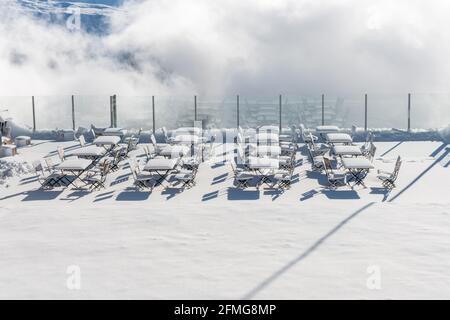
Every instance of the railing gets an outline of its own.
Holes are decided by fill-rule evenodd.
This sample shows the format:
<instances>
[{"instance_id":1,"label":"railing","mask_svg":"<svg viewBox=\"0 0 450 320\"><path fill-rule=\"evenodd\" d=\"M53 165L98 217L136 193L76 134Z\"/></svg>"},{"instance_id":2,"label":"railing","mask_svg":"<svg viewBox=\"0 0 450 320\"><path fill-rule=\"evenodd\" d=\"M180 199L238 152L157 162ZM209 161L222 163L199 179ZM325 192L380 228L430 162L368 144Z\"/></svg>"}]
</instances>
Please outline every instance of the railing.
<instances>
[{"instance_id":1,"label":"railing","mask_svg":"<svg viewBox=\"0 0 450 320\"><path fill-rule=\"evenodd\" d=\"M450 93L375 94L367 93L355 95L284 95L260 97L240 95L218 97L197 95L187 96L85 96L81 95L69 96L0 97L0 115L13 118L17 122L36 130L41 129L75 129L80 126L89 128L92 123L99 127L116 126L127 128L143 128L148 130L163 127L170 129L183 126L191 126L195 120L202 121L204 128L215 128L256 127L262 125L275 125L286 127L303 123L309 128L322 124L331 124L350 129L352 125L363 128L394 128L408 130L414 128L437 128L447 126L450 122Z\"/></svg>"}]
</instances>

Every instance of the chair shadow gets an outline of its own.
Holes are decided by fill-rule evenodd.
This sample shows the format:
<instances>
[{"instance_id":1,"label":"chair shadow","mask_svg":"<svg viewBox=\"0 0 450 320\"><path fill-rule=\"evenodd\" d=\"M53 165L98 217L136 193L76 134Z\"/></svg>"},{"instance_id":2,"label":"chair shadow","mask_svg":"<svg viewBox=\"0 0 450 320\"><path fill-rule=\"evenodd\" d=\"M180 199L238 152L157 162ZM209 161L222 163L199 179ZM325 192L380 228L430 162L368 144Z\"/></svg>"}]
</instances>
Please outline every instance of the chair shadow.
<instances>
[{"instance_id":1,"label":"chair shadow","mask_svg":"<svg viewBox=\"0 0 450 320\"><path fill-rule=\"evenodd\" d=\"M322 190L321 193L325 195L328 199L339 200L353 200L360 199L360 197L356 191L354 190L333 190L327 189L329 190Z\"/></svg>"},{"instance_id":2,"label":"chair shadow","mask_svg":"<svg viewBox=\"0 0 450 320\"><path fill-rule=\"evenodd\" d=\"M30 177L24 178L20 180L20 185L24 185L36 182L37 180L38 182L38 178L35 176Z\"/></svg>"},{"instance_id":3,"label":"chair shadow","mask_svg":"<svg viewBox=\"0 0 450 320\"><path fill-rule=\"evenodd\" d=\"M81 198L87 195L91 194L91 191L85 190L77 190L67 195L63 198L61 198L61 200L70 201L72 202Z\"/></svg>"},{"instance_id":4,"label":"chair shadow","mask_svg":"<svg viewBox=\"0 0 450 320\"><path fill-rule=\"evenodd\" d=\"M202 197L202 201L205 202L203 201L208 201L219 197L219 190L214 191L209 193L204 194Z\"/></svg>"},{"instance_id":5,"label":"chair shadow","mask_svg":"<svg viewBox=\"0 0 450 320\"><path fill-rule=\"evenodd\" d=\"M109 199L113 197L114 195L114 191L108 191L110 192L106 192L96 195L94 202L97 202Z\"/></svg>"},{"instance_id":6,"label":"chair shadow","mask_svg":"<svg viewBox=\"0 0 450 320\"><path fill-rule=\"evenodd\" d=\"M173 198L177 195L180 194L185 191L186 190L184 190L180 188L170 187L166 187L163 191L162 189L161 195L167 195L166 200L169 200Z\"/></svg>"},{"instance_id":7,"label":"chair shadow","mask_svg":"<svg viewBox=\"0 0 450 320\"><path fill-rule=\"evenodd\" d=\"M257 200L260 198L260 194L259 190L245 190L237 188L230 187L227 191L227 199L232 201L237 200Z\"/></svg>"},{"instance_id":8,"label":"chair shadow","mask_svg":"<svg viewBox=\"0 0 450 320\"><path fill-rule=\"evenodd\" d=\"M152 192L150 191L139 191L134 188L128 188L118 194L115 200L118 201L143 201L147 200Z\"/></svg>"},{"instance_id":9,"label":"chair shadow","mask_svg":"<svg viewBox=\"0 0 450 320\"><path fill-rule=\"evenodd\" d=\"M383 202L386 201L391 191L389 189L381 187L371 187L370 190L371 188L370 194L376 194L383 195L383 199L382 200Z\"/></svg>"},{"instance_id":10,"label":"chair shadow","mask_svg":"<svg viewBox=\"0 0 450 320\"><path fill-rule=\"evenodd\" d=\"M315 195L320 194L320 192L314 189L310 190L302 194L302 198L301 196L300 201L305 201L314 197Z\"/></svg>"},{"instance_id":11,"label":"chair shadow","mask_svg":"<svg viewBox=\"0 0 450 320\"><path fill-rule=\"evenodd\" d=\"M40 189L38 190L25 192L26 197L20 201L47 201L54 200L64 191L62 190L44 190Z\"/></svg>"},{"instance_id":12,"label":"chair shadow","mask_svg":"<svg viewBox=\"0 0 450 320\"><path fill-rule=\"evenodd\" d=\"M213 179L212 183L210 184L213 185L218 184L226 181L228 177L228 173L226 173L221 175L220 175L214 178Z\"/></svg>"},{"instance_id":13,"label":"chair shadow","mask_svg":"<svg viewBox=\"0 0 450 320\"><path fill-rule=\"evenodd\" d=\"M316 179L319 185L324 186L328 186L328 181L326 175L319 172L313 171L306 171L306 178L312 179Z\"/></svg>"}]
</instances>

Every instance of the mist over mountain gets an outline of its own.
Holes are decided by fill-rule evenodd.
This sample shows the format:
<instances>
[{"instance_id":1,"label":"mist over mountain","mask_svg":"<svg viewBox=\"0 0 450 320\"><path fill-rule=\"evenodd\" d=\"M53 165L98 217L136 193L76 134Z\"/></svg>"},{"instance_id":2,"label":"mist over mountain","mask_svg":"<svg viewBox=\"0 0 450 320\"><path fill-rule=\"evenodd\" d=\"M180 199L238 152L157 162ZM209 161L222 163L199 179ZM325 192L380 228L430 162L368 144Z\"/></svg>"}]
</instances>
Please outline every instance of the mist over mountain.
<instances>
[{"instance_id":1,"label":"mist over mountain","mask_svg":"<svg viewBox=\"0 0 450 320\"><path fill-rule=\"evenodd\" d=\"M137 95L170 93L175 94L189 93L229 95L234 93L261 95L284 93L306 94L313 93L447 91L450 74L448 58L450 51L450 21L447 16L450 8L450 2L443 0L435 0L430 3L416 0L380 1L358 0L286 0L280 1L258 0L239 1L179 0L69 1L1 0L0 5L0 68L0 94L25 94L120 93ZM76 21L74 8L79 8L81 22L79 31L69 27Z\"/></svg>"}]
</instances>

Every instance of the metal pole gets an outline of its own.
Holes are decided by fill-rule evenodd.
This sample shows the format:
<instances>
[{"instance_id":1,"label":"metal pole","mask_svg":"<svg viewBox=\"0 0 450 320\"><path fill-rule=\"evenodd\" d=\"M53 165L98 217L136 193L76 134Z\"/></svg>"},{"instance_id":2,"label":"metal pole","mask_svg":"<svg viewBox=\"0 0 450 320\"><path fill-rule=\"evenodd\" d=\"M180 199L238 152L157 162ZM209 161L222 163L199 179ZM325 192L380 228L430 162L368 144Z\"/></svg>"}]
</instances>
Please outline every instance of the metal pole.
<instances>
[{"instance_id":1,"label":"metal pole","mask_svg":"<svg viewBox=\"0 0 450 320\"><path fill-rule=\"evenodd\" d=\"M37 131L36 130L36 126L35 111L35 99L33 95L32 97L32 109L33 125L33 132Z\"/></svg>"},{"instance_id":2,"label":"metal pole","mask_svg":"<svg viewBox=\"0 0 450 320\"><path fill-rule=\"evenodd\" d=\"M239 120L240 116L240 109L239 111L240 106L239 95L237 95L237 127L238 129L240 125L239 121L240 119Z\"/></svg>"},{"instance_id":3,"label":"metal pole","mask_svg":"<svg viewBox=\"0 0 450 320\"><path fill-rule=\"evenodd\" d=\"M367 119L368 121L368 116L367 112L368 110L368 97L366 93L365 95L365 124L364 129L365 127L365 132L367 132L368 126Z\"/></svg>"},{"instance_id":4,"label":"metal pole","mask_svg":"<svg viewBox=\"0 0 450 320\"><path fill-rule=\"evenodd\" d=\"M408 133L411 129L411 121L410 117L411 113L411 93L408 93Z\"/></svg>"},{"instance_id":5,"label":"metal pole","mask_svg":"<svg viewBox=\"0 0 450 320\"><path fill-rule=\"evenodd\" d=\"M322 94L322 125L326 124L325 123L324 114L324 107L325 109L324 102L324 94Z\"/></svg>"},{"instance_id":6,"label":"metal pole","mask_svg":"<svg viewBox=\"0 0 450 320\"><path fill-rule=\"evenodd\" d=\"M156 131L155 124L155 98L156 97L152 96L152 116L153 128L152 126L153 130L153 134L155 134L155 129Z\"/></svg>"},{"instance_id":7,"label":"metal pole","mask_svg":"<svg viewBox=\"0 0 450 320\"><path fill-rule=\"evenodd\" d=\"M113 105L112 96L110 96L110 127L113 127L114 126L113 111Z\"/></svg>"},{"instance_id":8,"label":"metal pole","mask_svg":"<svg viewBox=\"0 0 450 320\"><path fill-rule=\"evenodd\" d=\"M279 129L281 135L282 127L282 96L280 93L279 98Z\"/></svg>"},{"instance_id":9,"label":"metal pole","mask_svg":"<svg viewBox=\"0 0 450 320\"><path fill-rule=\"evenodd\" d=\"M197 121L197 97L195 94L194 99L194 121Z\"/></svg>"},{"instance_id":10,"label":"metal pole","mask_svg":"<svg viewBox=\"0 0 450 320\"><path fill-rule=\"evenodd\" d=\"M114 113L114 127L117 127L117 99L116 95L113 95L113 99Z\"/></svg>"},{"instance_id":11,"label":"metal pole","mask_svg":"<svg viewBox=\"0 0 450 320\"><path fill-rule=\"evenodd\" d=\"M71 96L72 104L72 122L73 130L75 131L76 126L75 123L75 108L74 95Z\"/></svg>"}]
</instances>

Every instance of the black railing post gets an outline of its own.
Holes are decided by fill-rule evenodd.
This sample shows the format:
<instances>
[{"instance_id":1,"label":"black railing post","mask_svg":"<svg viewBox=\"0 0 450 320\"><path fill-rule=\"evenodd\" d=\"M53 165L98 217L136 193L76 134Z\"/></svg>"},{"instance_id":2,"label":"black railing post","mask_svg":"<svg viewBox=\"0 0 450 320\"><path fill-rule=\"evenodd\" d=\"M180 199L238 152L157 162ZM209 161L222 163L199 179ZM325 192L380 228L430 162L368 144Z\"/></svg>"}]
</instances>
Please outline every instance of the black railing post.
<instances>
[{"instance_id":1,"label":"black railing post","mask_svg":"<svg viewBox=\"0 0 450 320\"><path fill-rule=\"evenodd\" d=\"M282 96L280 93L279 98L279 129L281 135L282 129Z\"/></svg>"},{"instance_id":2,"label":"black railing post","mask_svg":"<svg viewBox=\"0 0 450 320\"><path fill-rule=\"evenodd\" d=\"M325 123L324 110L325 112L324 108L325 110L324 99L324 95L323 93L321 98L322 102L321 100L322 114L322 125L326 124Z\"/></svg>"},{"instance_id":3,"label":"black railing post","mask_svg":"<svg viewBox=\"0 0 450 320\"><path fill-rule=\"evenodd\" d=\"M37 131L36 130L36 125L35 108L35 99L33 95L32 97L32 110L33 126L33 132Z\"/></svg>"},{"instance_id":4,"label":"black railing post","mask_svg":"<svg viewBox=\"0 0 450 320\"><path fill-rule=\"evenodd\" d=\"M240 124L239 117L240 119L240 106L239 95L237 95L237 128L239 128Z\"/></svg>"},{"instance_id":5,"label":"black railing post","mask_svg":"<svg viewBox=\"0 0 450 320\"><path fill-rule=\"evenodd\" d=\"M197 97L195 94L194 99L194 121L197 121Z\"/></svg>"},{"instance_id":6,"label":"black railing post","mask_svg":"<svg viewBox=\"0 0 450 320\"><path fill-rule=\"evenodd\" d=\"M365 96L365 120L364 124L365 122L364 129L365 127L365 132L367 132L368 126L368 97L366 93Z\"/></svg>"},{"instance_id":7,"label":"black railing post","mask_svg":"<svg viewBox=\"0 0 450 320\"><path fill-rule=\"evenodd\" d=\"M411 128L411 117L410 119L411 113L411 93L408 93L408 132L410 132Z\"/></svg>"},{"instance_id":8,"label":"black railing post","mask_svg":"<svg viewBox=\"0 0 450 320\"><path fill-rule=\"evenodd\" d=\"M156 97L152 96L152 122L153 134L155 134L156 127L155 126L155 98Z\"/></svg>"},{"instance_id":9,"label":"black railing post","mask_svg":"<svg viewBox=\"0 0 450 320\"><path fill-rule=\"evenodd\" d=\"M72 125L74 132L76 127L75 118L75 106L74 95L71 96L72 110Z\"/></svg>"}]
</instances>

